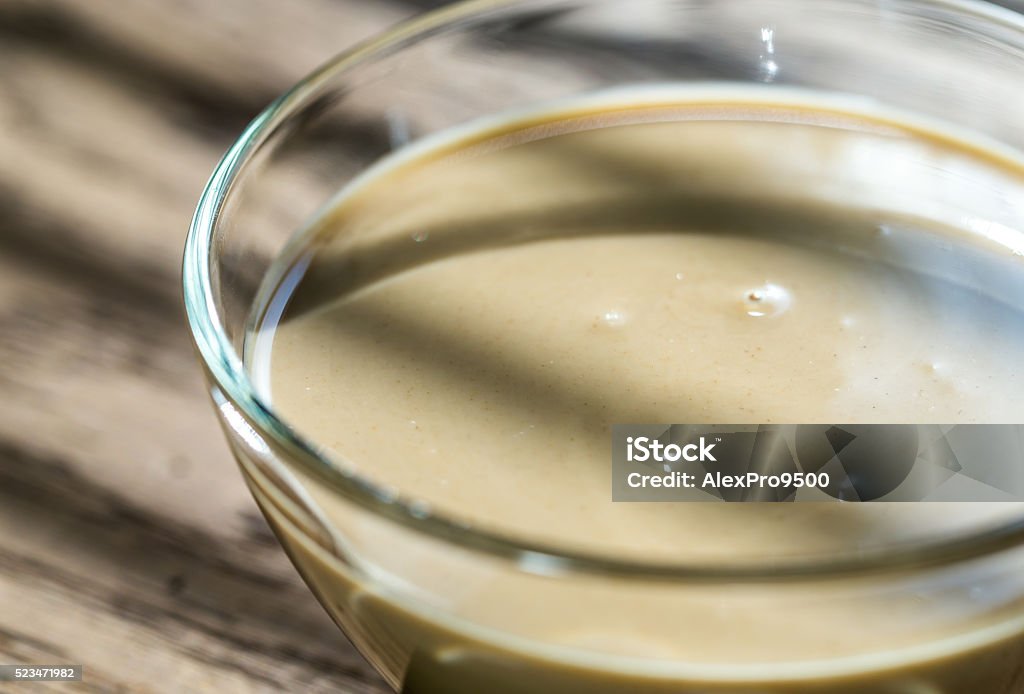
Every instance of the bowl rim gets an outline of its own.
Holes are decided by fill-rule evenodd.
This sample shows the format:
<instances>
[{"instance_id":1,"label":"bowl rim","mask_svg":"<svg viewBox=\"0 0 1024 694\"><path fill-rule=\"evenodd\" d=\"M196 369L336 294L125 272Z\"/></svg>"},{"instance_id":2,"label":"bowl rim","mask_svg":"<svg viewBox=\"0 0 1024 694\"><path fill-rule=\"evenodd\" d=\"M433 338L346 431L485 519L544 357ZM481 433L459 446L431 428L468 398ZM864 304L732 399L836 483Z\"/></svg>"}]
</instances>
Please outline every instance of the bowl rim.
<instances>
[{"instance_id":1,"label":"bowl rim","mask_svg":"<svg viewBox=\"0 0 1024 694\"><path fill-rule=\"evenodd\" d=\"M182 268L183 299L192 340L218 400L225 399L259 435L267 438L287 459L346 500L404 527L470 551L513 562L524 572L546 575L573 573L688 582L765 582L815 580L930 569L958 563L1024 545L1024 516L998 526L958 536L921 543L896 544L837 557L815 555L738 565L713 562L659 562L619 559L603 554L561 547L475 527L432 510L427 503L397 493L336 464L317 447L293 430L260 398L219 318L210 261L216 252L220 214L241 172L277 127L312 100L329 81L361 65L487 13L524 4L522 0L464 0L417 16L333 57L268 105L244 130L219 161L200 196L186 239ZM1024 46L1024 15L982 0L895 0L900 4L943 7L1018 32ZM863 3L877 9L870 0L844 0Z\"/></svg>"}]
</instances>

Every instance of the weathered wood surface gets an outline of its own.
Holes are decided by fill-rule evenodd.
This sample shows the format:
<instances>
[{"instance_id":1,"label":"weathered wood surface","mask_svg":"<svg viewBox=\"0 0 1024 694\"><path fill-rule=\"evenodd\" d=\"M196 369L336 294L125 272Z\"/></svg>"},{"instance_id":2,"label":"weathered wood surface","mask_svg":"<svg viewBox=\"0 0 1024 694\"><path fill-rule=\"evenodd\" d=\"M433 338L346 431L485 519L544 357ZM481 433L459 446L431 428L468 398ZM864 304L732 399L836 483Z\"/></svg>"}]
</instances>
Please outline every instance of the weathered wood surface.
<instances>
[{"instance_id":1,"label":"weathered wood surface","mask_svg":"<svg viewBox=\"0 0 1024 694\"><path fill-rule=\"evenodd\" d=\"M217 158L249 119L276 94L335 52L432 3L373 0L217 0L0 0L0 573L0 663L83 663L83 684L0 684L1 691L179 692L310 691L384 692L384 686L316 604L267 530L221 440L187 336L179 298L178 272L185 229L198 195Z\"/></svg>"}]
</instances>

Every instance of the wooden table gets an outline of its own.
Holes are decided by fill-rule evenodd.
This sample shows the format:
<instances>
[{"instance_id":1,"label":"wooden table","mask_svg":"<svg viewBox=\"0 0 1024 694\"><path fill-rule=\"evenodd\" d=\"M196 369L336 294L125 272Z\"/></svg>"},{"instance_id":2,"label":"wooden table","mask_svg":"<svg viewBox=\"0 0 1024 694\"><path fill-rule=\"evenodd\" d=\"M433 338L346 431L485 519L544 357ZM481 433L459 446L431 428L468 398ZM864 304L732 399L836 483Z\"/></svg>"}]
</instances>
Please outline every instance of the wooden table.
<instances>
[{"instance_id":1,"label":"wooden table","mask_svg":"<svg viewBox=\"0 0 1024 694\"><path fill-rule=\"evenodd\" d=\"M0 488L0 663L82 663L86 670L82 684L3 684L0 691L178 692L307 691L384 692L385 686L328 619L293 570L254 506L222 440L193 355L180 306L179 265L186 227L203 185L220 155L252 116L282 90L337 51L434 2L372 0L0 0Z\"/></svg>"}]
</instances>

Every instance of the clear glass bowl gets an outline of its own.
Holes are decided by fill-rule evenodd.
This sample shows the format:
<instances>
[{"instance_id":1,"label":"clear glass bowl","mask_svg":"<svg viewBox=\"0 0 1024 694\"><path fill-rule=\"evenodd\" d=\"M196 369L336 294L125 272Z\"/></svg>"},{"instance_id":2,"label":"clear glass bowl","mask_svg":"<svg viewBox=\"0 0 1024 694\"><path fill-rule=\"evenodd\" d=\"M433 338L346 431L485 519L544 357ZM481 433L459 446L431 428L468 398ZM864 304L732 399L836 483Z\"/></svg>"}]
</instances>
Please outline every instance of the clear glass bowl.
<instances>
[{"instance_id":1,"label":"clear glass bowl","mask_svg":"<svg viewBox=\"0 0 1024 694\"><path fill-rule=\"evenodd\" d=\"M720 565L627 562L466 527L397 490L381 488L317 450L260 399L243 361L252 305L272 259L339 189L390 152L431 134L490 115L631 84L754 84L763 90L797 86L885 105L976 133L1014 153L1024 149L1024 17L981 2L942 0L478 0L437 11L340 56L283 95L252 123L218 165L197 207L184 254L184 292L189 321L219 417L254 496L300 572L332 617L393 687L409 692L988 692L1024 692L1024 526L1018 521L963 537L943 538L911 548L882 547L862 554ZM795 632L782 622L760 630L738 628L729 646L702 658L667 658L632 623L611 618L607 605L679 614L679 630L687 630L687 615L698 610L723 634L734 624L805 607L811 596L844 614L885 600L891 611L868 610L858 629L899 634L884 650L865 643L823 659L802 655L843 625L832 620ZM766 662L756 657L760 642L787 638L793 657ZM493 615L487 606L513 601L522 607L515 623ZM556 634L537 625L565 607L566 630ZM972 609L945 610L953 602Z\"/></svg>"}]
</instances>

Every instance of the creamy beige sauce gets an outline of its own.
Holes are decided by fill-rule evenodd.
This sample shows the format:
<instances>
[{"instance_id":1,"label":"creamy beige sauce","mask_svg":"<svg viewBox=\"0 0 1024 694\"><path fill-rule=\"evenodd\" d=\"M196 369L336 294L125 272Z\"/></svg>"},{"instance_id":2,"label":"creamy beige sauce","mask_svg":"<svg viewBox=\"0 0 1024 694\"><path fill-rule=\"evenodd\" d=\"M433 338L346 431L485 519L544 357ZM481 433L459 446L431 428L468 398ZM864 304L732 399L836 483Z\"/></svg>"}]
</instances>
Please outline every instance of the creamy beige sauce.
<instances>
[{"instance_id":1,"label":"creamy beige sauce","mask_svg":"<svg viewBox=\"0 0 1024 694\"><path fill-rule=\"evenodd\" d=\"M968 532L1021 512L1012 504L763 505L611 503L610 426L617 423L906 422L1016 422L1024 420L1024 259L1016 230L1024 227L1024 172L1003 158L910 125L805 107L730 102L552 114L461 134L390 165L340 197L281 264L293 268L268 301L262 329L251 347L251 361L273 406L306 437L369 480L469 524L517 537L628 559L744 561L796 555L841 555L872 547ZM681 661L718 661L727 642L746 663L787 659L792 646L768 617L752 616L744 634L723 633L698 599L679 612L643 599L574 617L572 601L550 606L550 623L467 591L451 599L493 623L579 647L591 636L567 637L567 622L627 624L648 651ZM948 633L949 620L935 627L893 601L853 605L809 599L789 626L807 642L800 657L815 658L885 649L890 635L877 625L890 612L892 648ZM943 603L951 615L970 611L973 598L965 591ZM352 591L349 578L321 579L319 591ZM406 562L407 581L444 570ZM680 614L703 639L678 636ZM823 621L839 624L814 638Z\"/></svg>"}]
</instances>

